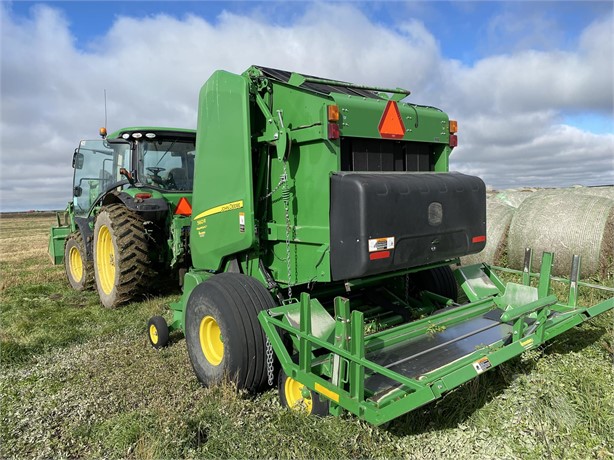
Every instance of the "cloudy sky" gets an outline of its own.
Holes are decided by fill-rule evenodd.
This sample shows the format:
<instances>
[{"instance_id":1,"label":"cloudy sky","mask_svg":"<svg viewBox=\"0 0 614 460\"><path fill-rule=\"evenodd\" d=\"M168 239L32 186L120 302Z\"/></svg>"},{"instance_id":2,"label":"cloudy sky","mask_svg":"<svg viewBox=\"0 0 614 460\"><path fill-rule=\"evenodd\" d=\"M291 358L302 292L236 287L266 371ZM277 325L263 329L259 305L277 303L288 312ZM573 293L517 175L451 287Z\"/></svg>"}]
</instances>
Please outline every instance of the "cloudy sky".
<instances>
[{"instance_id":1,"label":"cloudy sky","mask_svg":"<svg viewBox=\"0 0 614 460\"><path fill-rule=\"evenodd\" d=\"M97 137L98 128L104 124L104 89L107 94L109 131L132 125L196 127L198 89L216 68L240 73L253 63L363 84L406 87L412 91L409 101L438 106L459 121L459 145L452 157L452 169L481 176L493 188L614 184L614 22L612 1L488 2L123 2L15 2L1 2L0 211L64 208L71 195L71 154L80 139Z\"/></svg>"}]
</instances>

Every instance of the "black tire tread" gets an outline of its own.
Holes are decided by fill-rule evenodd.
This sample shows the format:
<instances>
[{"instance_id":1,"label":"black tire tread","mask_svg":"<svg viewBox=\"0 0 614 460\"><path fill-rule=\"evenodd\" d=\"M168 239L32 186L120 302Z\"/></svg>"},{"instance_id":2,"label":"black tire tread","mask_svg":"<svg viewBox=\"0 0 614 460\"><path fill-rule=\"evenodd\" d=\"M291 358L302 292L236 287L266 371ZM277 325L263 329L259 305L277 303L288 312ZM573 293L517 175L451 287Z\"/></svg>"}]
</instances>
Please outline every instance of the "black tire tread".
<instances>
[{"instance_id":1,"label":"black tire tread","mask_svg":"<svg viewBox=\"0 0 614 460\"><path fill-rule=\"evenodd\" d=\"M86 260L86 249L82 234L78 231L70 234L67 238L65 244L65 270L68 281L72 288L78 291L88 290L93 288L95 283L94 276L94 271L93 260ZM83 264L84 276L84 280L80 283L78 283L71 281L71 277L69 271L69 260L67 260L66 249L70 241L74 241L74 243L80 251Z\"/></svg>"},{"instance_id":2,"label":"black tire tread","mask_svg":"<svg viewBox=\"0 0 614 460\"><path fill-rule=\"evenodd\" d=\"M155 273L151 267L151 262L149 256L149 240L142 217L129 210L122 204L112 204L104 207L98 215L97 219L104 213L108 214L112 234L116 241L118 251L115 270L119 270L119 279L115 289L115 294L112 305L105 305L113 308L129 301L147 292Z\"/></svg>"},{"instance_id":3,"label":"black tire tread","mask_svg":"<svg viewBox=\"0 0 614 460\"><path fill-rule=\"evenodd\" d=\"M190 303L198 301L197 297L206 292L206 296L209 302L216 303L216 307L224 318L217 318L224 320L232 331L227 339L231 339L235 341L232 348L237 365L235 369L226 369L229 377L235 381L239 389L246 389L250 391L258 391L264 388L267 382L266 355L266 337L257 318L258 314L262 311L275 306L274 300L263 285L253 278L239 273L223 273L214 276L195 288L191 295L186 308L186 338L188 338L188 321L193 321ZM208 381L204 371L199 368L196 356L202 353L196 343L192 344L191 337L187 342L191 362L195 372L201 382L205 385L209 385L218 381ZM224 353L230 352L230 346Z\"/></svg>"},{"instance_id":4,"label":"black tire tread","mask_svg":"<svg viewBox=\"0 0 614 460\"><path fill-rule=\"evenodd\" d=\"M445 265L421 272L418 272L415 276L414 281L420 290L427 290L440 295L452 299L455 303L458 298L458 286L452 270L449 266Z\"/></svg>"}]
</instances>

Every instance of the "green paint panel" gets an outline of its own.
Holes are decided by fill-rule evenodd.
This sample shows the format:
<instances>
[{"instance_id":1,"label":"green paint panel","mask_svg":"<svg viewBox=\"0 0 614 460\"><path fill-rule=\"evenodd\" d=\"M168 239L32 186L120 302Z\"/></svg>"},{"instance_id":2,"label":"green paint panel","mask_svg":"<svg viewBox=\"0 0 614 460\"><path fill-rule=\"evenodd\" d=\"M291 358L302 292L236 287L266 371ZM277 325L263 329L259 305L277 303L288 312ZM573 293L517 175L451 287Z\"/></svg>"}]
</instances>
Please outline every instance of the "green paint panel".
<instances>
[{"instance_id":1,"label":"green paint panel","mask_svg":"<svg viewBox=\"0 0 614 460\"><path fill-rule=\"evenodd\" d=\"M52 227L50 231L49 245L48 250L49 254L54 265L58 265L63 263L64 258L64 254L65 242L67 237L70 233L71 229L68 227Z\"/></svg>"},{"instance_id":2,"label":"green paint panel","mask_svg":"<svg viewBox=\"0 0 614 460\"><path fill-rule=\"evenodd\" d=\"M339 105L341 114L340 127L341 136L365 138L383 138L378 129L388 102L384 99L368 99L349 95L333 94L334 101ZM434 108L419 106L399 101L398 107L405 130L404 136L399 139L431 143L449 143L449 117L443 112Z\"/></svg>"},{"instance_id":3,"label":"green paint panel","mask_svg":"<svg viewBox=\"0 0 614 460\"><path fill-rule=\"evenodd\" d=\"M251 125L248 83L243 77L218 70L205 84L200 93L198 124L198 132L205 134L197 136L197 152L195 164L195 177L193 195L193 219L190 236L193 266L197 269L219 270L225 257L250 248L255 242L254 228L251 135Z\"/></svg>"}]
</instances>

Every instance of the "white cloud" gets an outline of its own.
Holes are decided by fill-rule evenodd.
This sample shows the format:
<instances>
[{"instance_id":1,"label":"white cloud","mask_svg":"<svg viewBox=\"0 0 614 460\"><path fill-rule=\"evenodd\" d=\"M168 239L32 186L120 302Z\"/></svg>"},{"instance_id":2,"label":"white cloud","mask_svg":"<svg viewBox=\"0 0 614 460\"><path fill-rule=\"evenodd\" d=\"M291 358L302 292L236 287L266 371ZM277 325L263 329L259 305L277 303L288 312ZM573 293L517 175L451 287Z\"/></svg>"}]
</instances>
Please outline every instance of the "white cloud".
<instances>
[{"instance_id":1,"label":"white cloud","mask_svg":"<svg viewBox=\"0 0 614 460\"><path fill-rule=\"evenodd\" d=\"M353 4L311 4L302 15L283 25L269 23L265 15L254 16L223 13L213 23L192 15L180 18L163 15L141 18L118 17L106 34L86 46L76 43L66 18L57 8L38 5L29 20L15 18L4 3L0 8L2 18L1 121L0 209L61 208L69 200L71 179L70 156L80 138L95 137L104 120L103 89L108 93L109 130L134 124L195 127L198 90L215 68L240 73L252 63L377 86L399 86L411 89L413 102L437 105L459 120L461 146L451 157L454 169L479 173L493 186L528 185L560 185L613 182L614 135L595 135L561 124L561 111L612 115L613 62L612 16L595 22L580 35L575 51L523 51L486 57L470 66L442 57L436 36L417 20L401 20L396 26L382 25L368 18Z\"/></svg>"}]
</instances>

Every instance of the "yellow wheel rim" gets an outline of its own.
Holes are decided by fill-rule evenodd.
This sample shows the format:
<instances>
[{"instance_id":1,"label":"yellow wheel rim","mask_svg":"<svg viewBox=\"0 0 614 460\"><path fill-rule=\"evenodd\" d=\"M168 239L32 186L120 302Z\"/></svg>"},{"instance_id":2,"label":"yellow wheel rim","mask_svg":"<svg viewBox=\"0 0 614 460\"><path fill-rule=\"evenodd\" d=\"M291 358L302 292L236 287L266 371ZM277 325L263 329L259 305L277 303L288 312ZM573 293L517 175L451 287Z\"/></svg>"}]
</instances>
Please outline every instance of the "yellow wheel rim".
<instances>
[{"instance_id":1,"label":"yellow wheel rim","mask_svg":"<svg viewBox=\"0 0 614 460\"><path fill-rule=\"evenodd\" d=\"M154 324L150 325L149 332L151 342L155 345L157 345L159 339L157 329Z\"/></svg>"},{"instance_id":2,"label":"yellow wheel rim","mask_svg":"<svg viewBox=\"0 0 614 460\"><path fill-rule=\"evenodd\" d=\"M301 383L287 376L284 386L285 397L289 408L294 410L303 411L311 415L313 404L310 391Z\"/></svg>"},{"instance_id":3,"label":"yellow wheel rim","mask_svg":"<svg viewBox=\"0 0 614 460\"><path fill-rule=\"evenodd\" d=\"M114 288L116 269L116 257L111 234L107 226L101 226L98 232L96 250L96 264L99 276L100 286L105 294L110 294Z\"/></svg>"},{"instance_id":4,"label":"yellow wheel rim","mask_svg":"<svg viewBox=\"0 0 614 460\"><path fill-rule=\"evenodd\" d=\"M80 251L76 246L71 246L69 253L69 268L71 276L74 280L78 282L82 280L83 274L83 263Z\"/></svg>"},{"instance_id":5,"label":"yellow wheel rim","mask_svg":"<svg viewBox=\"0 0 614 460\"><path fill-rule=\"evenodd\" d=\"M224 350L224 345L222 341L220 328L216 320L211 316L205 316L201 321L199 331L199 336L201 348L204 355L208 362L214 366L216 366L220 364L223 358Z\"/></svg>"}]
</instances>

